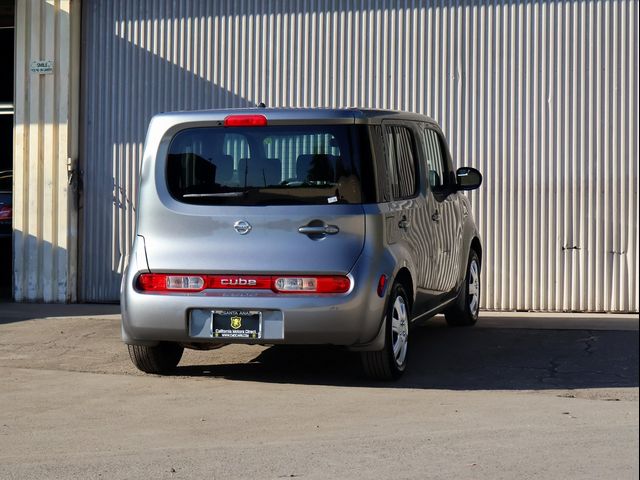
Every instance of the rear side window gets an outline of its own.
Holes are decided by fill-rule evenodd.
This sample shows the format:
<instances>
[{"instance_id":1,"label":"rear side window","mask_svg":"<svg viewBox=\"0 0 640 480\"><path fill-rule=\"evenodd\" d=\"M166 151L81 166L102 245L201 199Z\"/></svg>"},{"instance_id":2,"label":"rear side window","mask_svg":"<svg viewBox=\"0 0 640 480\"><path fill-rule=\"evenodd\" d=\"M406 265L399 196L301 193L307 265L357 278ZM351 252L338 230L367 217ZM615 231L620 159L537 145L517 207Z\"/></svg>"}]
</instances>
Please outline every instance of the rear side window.
<instances>
[{"instance_id":1,"label":"rear side window","mask_svg":"<svg viewBox=\"0 0 640 480\"><path fill-rule=\"evenodd\" d=\"M388 168L391 185L392 195L394 199L399 199L413 197L416 193L416 158L414 141L412 131L406 126L386 126L386 131Z\"/></svg>"},{"instance_id":2,"label":"rear side window","mask_svg":"<svg viewBox=\"0 0 640 480\"><path fill-rule=\"evenodd\" d=\"M370 127L371 147L374 152L376 171L377 199L381 202L388 202L391 198L389 175L388 156L386 152L386 146L383 131L383 127L380 125L374 125Z\"/></svg>"},{"instance_id":3,"label":"rear side window","mask_svg":"<svg viewBox=\"0 0 640 480\"><path fill-rule=\"evenodd\" d=\"M304 126L224 127L191 128L178 132L170 144L166 171L168 189L172 196L181 202L208 205L276 205L299 204L351 204L368 203L375 193L375 182L373 178L368 133L365 127L336 125L320 126Z\"/></svg>"},{"instance_id":4,"label":"rear side window","mask_svg":"<svg viewBox=\"0 0 640 480\"><path fill-rule=\"evenodd\" d=\"M430 129L423 129L425 147L427 175L429 180L430 187L436 191L449 183L448 172L446 166L446 162L438 136L436 132Z\"/></svg>"}]
</instances>

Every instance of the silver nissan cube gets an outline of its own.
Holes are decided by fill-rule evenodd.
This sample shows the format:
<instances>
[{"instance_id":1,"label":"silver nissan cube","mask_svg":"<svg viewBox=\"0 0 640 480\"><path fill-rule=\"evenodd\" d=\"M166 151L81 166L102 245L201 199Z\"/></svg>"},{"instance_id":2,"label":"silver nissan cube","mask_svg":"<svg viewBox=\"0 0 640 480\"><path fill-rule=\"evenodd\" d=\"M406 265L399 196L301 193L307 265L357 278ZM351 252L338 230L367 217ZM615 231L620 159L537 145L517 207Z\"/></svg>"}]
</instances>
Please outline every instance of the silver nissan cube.
<instances>
[{"instance_id":1,"label":"silver nissan cube","mask_svg":"<svg viewBox=\"0 0 640 480\"><path fill-rule=\"evenodd\" d=\"M411 324L443 312L450 326L474 325L478 319L482 246L467 196L460 192L480 187L482 174L469 166L455 170L442 130L432 119L418 114L366 109L254 109L167 113L155 116L150 123L142 162L136 237L121 288L122 336L135 366L146 373L164 374L177 367L185 348L205 350L232 343L257 344L340 345L360 353L365 374L376 379L396 379L406 370Z\"/></svg>"}]
</instances>

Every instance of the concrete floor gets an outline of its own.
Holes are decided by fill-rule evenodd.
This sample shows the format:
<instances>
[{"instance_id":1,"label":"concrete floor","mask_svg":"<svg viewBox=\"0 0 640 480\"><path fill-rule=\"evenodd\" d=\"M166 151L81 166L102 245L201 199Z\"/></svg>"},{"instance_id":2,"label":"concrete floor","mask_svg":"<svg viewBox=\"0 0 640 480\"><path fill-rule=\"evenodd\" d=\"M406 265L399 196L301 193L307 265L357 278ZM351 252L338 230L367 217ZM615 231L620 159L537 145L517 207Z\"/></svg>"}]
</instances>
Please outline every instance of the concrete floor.
<instances>
[{"instance_id":1,"label":"concrete floor","mask_svg":"<svg viewBox=\"0 0 640 480\"><path fill-rule=\"evenodd\" d=\"M0 373L4 380L0 395L0 478L275 478L493 478L638 478L638 315L559 315L484 313L476 328L448 329L439 317L412 332L409 370L398 383L372 383L361 377L357 356L338 349L231 346L208 352L187 351L175 375L168 377L144 375L134 369L119 338L118 307L102 305L23 305L0 303Z\"/></svg>"}]
</instances>

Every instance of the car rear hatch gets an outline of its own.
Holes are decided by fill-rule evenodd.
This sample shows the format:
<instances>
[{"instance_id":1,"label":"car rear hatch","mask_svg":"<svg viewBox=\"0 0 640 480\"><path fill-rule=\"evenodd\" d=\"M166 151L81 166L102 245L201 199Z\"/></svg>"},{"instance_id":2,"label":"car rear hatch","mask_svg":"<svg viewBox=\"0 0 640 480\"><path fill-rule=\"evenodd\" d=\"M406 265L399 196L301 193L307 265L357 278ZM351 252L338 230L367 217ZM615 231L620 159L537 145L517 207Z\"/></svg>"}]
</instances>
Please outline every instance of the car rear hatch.
<instances>
[{"instance_id":1,"label":"car rear hatch","mask_svg":"<svg viewBox=\"0 0 640 480\"><path fill-rule=\"evenodd\" d=\"M249 274L347 274L363 250L365 238L365 220L362 204L371 201L375 193L367 126L353 124L299 125L270 125L262 115L230 115L222 125L190 127L176 132L156 168L156 202L145 203L150 196L141 193L139 234L144 235L149 268L153 272Z\"/></svg>"}]
</instances>

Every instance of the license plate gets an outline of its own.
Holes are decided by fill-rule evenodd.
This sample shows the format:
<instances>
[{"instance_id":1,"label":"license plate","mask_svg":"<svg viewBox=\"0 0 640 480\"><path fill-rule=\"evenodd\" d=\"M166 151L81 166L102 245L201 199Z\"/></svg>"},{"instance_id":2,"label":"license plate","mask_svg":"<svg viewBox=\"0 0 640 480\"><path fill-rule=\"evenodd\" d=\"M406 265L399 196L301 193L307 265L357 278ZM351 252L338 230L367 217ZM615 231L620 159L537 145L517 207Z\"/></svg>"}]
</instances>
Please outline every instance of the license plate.
<instances>
[{"instance_id":1,"label":"license plate","mask_svg":"<svg viewBox=\"0 0 640 480\"><path fill-rule=\"evenodd\" d=\"M231 311L225 310L223 311L212 311L211 316L213 338L257 339L262 338L262 314L258 311Z\"/></svg>"}]
</instances>

